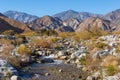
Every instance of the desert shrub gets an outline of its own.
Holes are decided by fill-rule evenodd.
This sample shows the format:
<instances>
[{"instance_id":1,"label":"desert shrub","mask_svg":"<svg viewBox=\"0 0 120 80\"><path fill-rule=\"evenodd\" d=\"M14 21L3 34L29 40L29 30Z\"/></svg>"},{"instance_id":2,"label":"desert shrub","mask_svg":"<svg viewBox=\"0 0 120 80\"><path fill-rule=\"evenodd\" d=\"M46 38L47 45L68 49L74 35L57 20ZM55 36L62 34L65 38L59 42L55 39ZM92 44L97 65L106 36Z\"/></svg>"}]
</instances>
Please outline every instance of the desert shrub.
<instances>
[{"instance_id":1,"label":"desert shrub","mask_svg":"<svg viewBox=\"0 0 120 80\"><path fill-rule=\"evenodd\" d=\"M46 48L50 48L51 47L50 43L48 43L46 39L40 38L42 39L35 39L30 42L30 45L33 46L35 47L33 48L41 48L39 47Z\"/></svg>"},{"instance_id":2,"label":"desert shrub","mask_svg":"<svg viewBox=\"0 0 120 80\"><path fill-rule=\"evenodd\" d=\"M95 44L96 47L102 49L103 49L108 46L107 44L100 42L99 42Z\"/></svg>"},{"instance_id":3,"label":"desert shrub","mask_svg":"<svg viewBox=\"0 0 120 80\"><path fill-rule=\"evenodd\" d=\"M7 59L11 65L17 68L20 68L21 67L20 62L21 64L21 59L19 57L9 56Z\"/></svg>"},{"instance_id":4,"label":"desert shrub","mask_svg":"<svg viewBox=\"0 0 120 80\"><path fill-rule=\"evenodd\" d=\"M116 48L115 52L118 53L120 53L120 48L119 44Z\"/></svg>"},{"instance_id":5,"label":"desert shrub","mask_svg":"<svg viewBox=\"0 0 120 80\"><path fill-rule=\"evenodd\" d=\"M34 31L29 31L25 32L21 34L17 35L19 36L23 36L21 35L28 36L34 36L38 35L38 33Z\"/></svg>"},{"instance_id":6,"label":"desert shrub","mask_svg":"<svg viewBox=\"0 0 120 80\"><path fill-rule=\"evenodd\" d=\"M86 40L90 39L92 37L90 33L88 32L77 32L75 36L74 35L74 39L75 41Z\"/></svg>"},{"instance_id":7,"label":"desert shrub","mask_svg":"<svg viewBox=\"0 0 120 80\"><path fill-rule=\"evenodd\" d=\"M115 66L111 65L110 65L106 67L106 71L107 75L112 76L116 73L116 69Z\"/></svg>"},{"instance_id":8,"label":"desert shrub","mask_svg":"<svg viewBox=\"0 0 120 80\"><path fill-rule=\"evenodd\" d=\"M96 69L96 71L99 70L100 64L101 64L101 60L99 59L93 59L91 54L90 54L86 56L86 66L91 72L91 70L95 71Z\"/></svg>"},{"instance_id":9,"label":"desert shrub","mask_svg":"<svg viewBox=\"0 0 120 80\"><path fill-rule=\"evenodd\" d=\"M14 40L12 42L14 45L18 45L23 44L28 42L26 36L24 35L15 36L18 37Z\"/></svg>"},{"instance_id":10,"label":"desert shrub","mask_svg":"<svg viewBox=\"0 0 120 80\"><path fill-rule=\"evenodd\" d=\"M86 58L84 57L83 56L80 60L80 61L82 65L86 65Z\"/></svg>"},{"instance_id":11,"label":"desert shrub","mask_svg":"<svg viewBox=\"0 0 120 80\"><path fill-rule=\"evenodd\" d=\"M46 40L50 43L56 43L59 39L56 37L50 37Z\"/></svg>"},{"instance_id":12,"label":"desert shrub","mask_svg":"<svg viewBox=\"0 0 120 80\"><path fill-rule=\"evenodd\" d=\"M39 32L39 34L41 34L43 36L52 36L55 35L53 36L58 35L56 31L54 30L41 29Z\"/></svg>"},{"instance_id":13,"label":"desert shrub","mask_svg":"<svg viewBox=\"0 0 120 80\"><path fill-rule=\"evenodd\" d=\"M71 37L75 36L75 33L73 32L59 32L58 35L63 39L67 38L71 38Z\"/></svg>"},{"instance_id":14,"label":"desert shrub","mask_svg":"<svg viewBox=\"0 0 120 80\"><path fill-rule=\"evenodd\" d=\"M18 54L25 55L29 55L33 52L23 44L22 44L18 47L17 52Z\"/></svg>"},{"instance_id":15,"label":"desert shrub","mask_svg":"<svg viewBox=\"0 0 120 80\"><path fill-rule=\"evenodd\" d=\"M7 30L1 33L4 35L14 35L16 33L12 30Z\"/></svg>"},{"instance_id":16,"label":"desert shrub","mask_svg":"<svg viewBox=\"0 0 120 80\"><path fill-rule=\"evenodd\" d=\"M114 66L118 66L119 62L119 58L112 56L109 56L105 57L105 58L102 65L105 66L109 66L110 65Z\"/></svg>"}]
</instances>

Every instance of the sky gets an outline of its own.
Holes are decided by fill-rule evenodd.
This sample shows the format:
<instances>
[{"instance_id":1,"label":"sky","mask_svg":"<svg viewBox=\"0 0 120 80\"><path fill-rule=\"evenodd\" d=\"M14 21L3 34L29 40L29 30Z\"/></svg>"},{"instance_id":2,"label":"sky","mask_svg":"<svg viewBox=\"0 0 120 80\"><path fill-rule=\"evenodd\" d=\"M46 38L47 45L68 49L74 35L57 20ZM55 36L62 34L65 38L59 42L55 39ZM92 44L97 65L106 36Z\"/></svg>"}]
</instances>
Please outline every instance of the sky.
<instances>
[{"instance_id":1,"label":"sky","mask_svg":"<svg viewBox=\"0 0 120 80\"><path fill-rule=\"evenodd\" d=\"M41 17L41 16L48 15L53 15L60 12L68 10L74 10L80 12L88 12L100 14L105 14L114 10L119 9L120 9L120 0L1 0L0 3L0 12L2 13L6 11L12 10L14 11L18 11L27 13Z\"/></svg>"}]
</instances>

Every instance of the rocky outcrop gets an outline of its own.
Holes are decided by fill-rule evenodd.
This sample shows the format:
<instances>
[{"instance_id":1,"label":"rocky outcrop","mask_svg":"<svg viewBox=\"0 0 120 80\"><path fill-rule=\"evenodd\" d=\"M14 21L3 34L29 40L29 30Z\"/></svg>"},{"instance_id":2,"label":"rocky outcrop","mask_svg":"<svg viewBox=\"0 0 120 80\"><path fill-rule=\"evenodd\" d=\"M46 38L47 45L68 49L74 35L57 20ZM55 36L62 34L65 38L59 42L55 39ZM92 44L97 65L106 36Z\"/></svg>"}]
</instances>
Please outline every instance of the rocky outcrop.
<instances>
[{"instance_id":1,"label":"rocky outcrop","mask_svg":"<svg viewBox=\"0 0 120 80\"><path fill-rule=\"evenodd\" d=\"M78 25L82 22L75 18L72 19L70 19L63 22L63 23L65 26L69 26L73 28L75 30L76 30L78 26Z\"/></svg>"},{"instance_id":2,"label":"rocky outcrop","mask_svg":"<svg viewBox=\"0 0 120 80\"><path fill-rule=\"evenodd\" d=\"M76 31L79 31L77 32L82 31L89 31L98 30L107 31L111 31L111 29L110 22L106 20L100 18L94 17L90 17L92 18L89 18L85 20L81 23Z\"/></svg>"},{"instance_id":3,"label":"rocky outcrop","mask_svg":"<svg viewBox=\"0 0 120 80\"><path fill-rule=\"evenodd\" d=\"M63 25L61 20L57 18L54 18L49 16L45 16L43 17L42 17L33 21L28 24L31 28L37 31L41 29L55 29Z\"/></svg>"},{"instance_id":4,"label":"rocky outcrop","mask_svg":"<svg viewBox=\"0 0 120 80\"><path fill-rule=\"evenodd\" d=\"M118 9L116 10L111 12L105 15L104 17L106 20L110 20L110 21L120 18L120 9Z\"/></svg>"},{"instance_id":5,"label":"rocky outcrop","mask_svg":"<svg viewBox=\"0 0 120 80\"><path fill-rule=\"evenodd\" d=\"M26 24L22 23L16 21L3 16L0 16L0 32L3 32L7 30L13 30L15 32L20 33L26 31L30 31L31 30Z\"/></svg>"}]
</instances>

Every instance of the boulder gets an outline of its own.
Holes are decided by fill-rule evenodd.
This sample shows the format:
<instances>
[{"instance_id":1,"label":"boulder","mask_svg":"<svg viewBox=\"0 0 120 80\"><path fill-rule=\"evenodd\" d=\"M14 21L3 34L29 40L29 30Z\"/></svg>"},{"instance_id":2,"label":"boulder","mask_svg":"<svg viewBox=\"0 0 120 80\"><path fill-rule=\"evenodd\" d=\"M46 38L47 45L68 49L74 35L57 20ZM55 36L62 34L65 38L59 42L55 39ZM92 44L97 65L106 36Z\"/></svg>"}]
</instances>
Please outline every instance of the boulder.
<instances>
[{"instance_id":1,"label":"boulder","mask_svg":"<svg viewBox=\"0 0 120 80\"><path fill-rule=\"evenodd\" d=\"M42 61L40 62L45 63L53 63L55 61L51 58L44 58L40 60Z\"/></svg>"},{"instance_id":2,"label":"boulder","mask_svg":"<svg viewBox=\"0 0 120 80\"><path fill-rule=\"evenodd\" d=\"M94 73L93 75L89 76L88 76L86 80L99 80L100 78L100 73L98 72Z\"/></svg>"},{"instance_id":3,"label":"boulder","mask_svg":"<svg viewBox=\"0 0 120 80\"><path fill-rule=\"evenodd\" d=\"M94 59L101 58L108 55L109 54L109 50L102 50L98 51L94 54L93 54L92 58Z\"/></svg>"},{"instance_id":4,"label":"boulder","mask_svg":"<svg viewBox=\"0 0 120 80\"><path fill-rule=\"evenodd\" d=\"M88 53L86 47L80 47L78 51L77 51L71 55L71 58L77 58L83 54L87 54Z\"/></svg>"},{"instance_id":5,"label":"boulder","mask_svg":"<svg viewBox=\"0 0 120 80\"><path fill-rule=\"evenodd\" d=\"M13 75L10 80L21 80L21 78L16 75Z\"/></svg>"}]
</instances>

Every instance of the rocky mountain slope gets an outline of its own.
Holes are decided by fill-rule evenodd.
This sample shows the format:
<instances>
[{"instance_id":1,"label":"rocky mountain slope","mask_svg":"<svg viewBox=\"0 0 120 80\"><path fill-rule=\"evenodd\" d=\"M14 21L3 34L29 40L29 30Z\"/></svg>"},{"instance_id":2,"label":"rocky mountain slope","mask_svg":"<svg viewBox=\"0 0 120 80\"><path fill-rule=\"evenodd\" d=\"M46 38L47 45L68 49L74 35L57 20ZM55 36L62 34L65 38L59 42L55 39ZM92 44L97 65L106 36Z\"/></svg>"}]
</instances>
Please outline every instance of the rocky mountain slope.
<instances>
[{"instance_id":1,"label":"rocky mountain slope","mask_svg":"<svg viewBox=\"0 0 120 80\"><path fill-rule=\"evenodd\" d=\"M42 17L33 21L28 24L29 26L35 30L39 30L44 28L47 29L54 29L58 27L62 26L62 21L57 18L53 18L49 16L46 16Z\"/></svg>"},{"instance_id":2,"label":"rocky mountain slope","mask_svg":"<svg viewBox=\"0 0 120 80\"><path fill-rule=\"evenodd\" d=\"M14 20L8 18L1 14L0 17L0 32L2 32L8 30L13 30L15 32L19 32L17 33L27 31L31 30L26 24L18 22Z\"/></svg>"},{"instance_id":3,"label":"rocky mountain slope","mask_svg":"<svg viewBox=\"0 0 120 80\"><path fill-rule=\"evenodd\" d=\"M62 20L66 20L74 18L77 18L79 20L83 20L88 18L89 17L101 17L101 15L89 13L87 12L78 12L71 10L67 10L69 11L63 11L65 12L58 13L54 15L53 16L53 17L57 17L61 19Z\"/></svg>"},{"instance_id":4,"label":"rocky mountain slope","mask_svg":"<svg viewBox=\"0 0 120 80\"><path fill-rule=\"evenodd\" d=\"M20 22L27 23L32 21L38 18L37 16L31 15L26 13L14 11L6 11L8 12L4 12L3 14L8 17L15 20Z\"/></svg>"},{"instance_id":5,"label":"rocky mountain slope","mask_svg":"<svg viewBox=\"0 0 120 80\"><path fill-rule=\"evenodd\" d=\"M116 19L120 18L120 9L118 9L116 10L111 12L105 15L104 18L111 21Z\"/></svg>"},{"instance_id":6,"label":"rocky mountain slope","mask_svg":"<svg viewBox=\"0 0 120 80\"><path fill-rule=\"evenodd\" d=\"M78 27L77 31L86 31L84 30L91 31L97 29L99 29L105 31L111 31L110 21L105 20L100 18L94 17L90 17L92 18L89 18L83 21Z\"/></svg>"}]
</instances>

